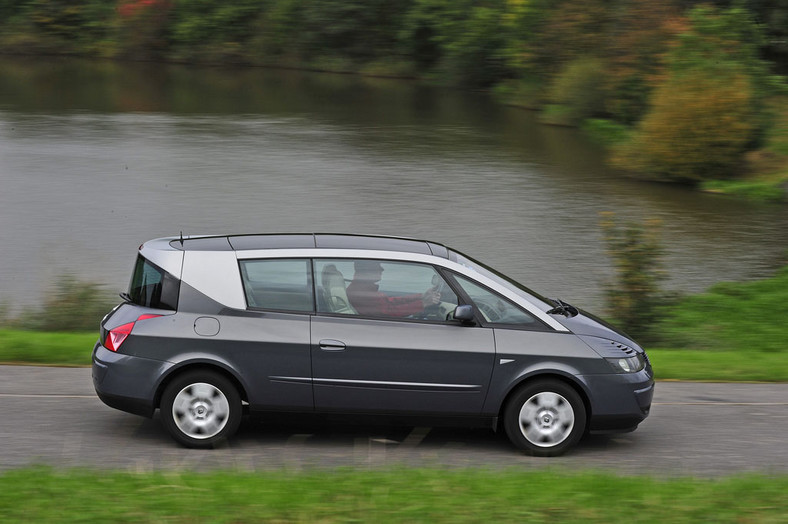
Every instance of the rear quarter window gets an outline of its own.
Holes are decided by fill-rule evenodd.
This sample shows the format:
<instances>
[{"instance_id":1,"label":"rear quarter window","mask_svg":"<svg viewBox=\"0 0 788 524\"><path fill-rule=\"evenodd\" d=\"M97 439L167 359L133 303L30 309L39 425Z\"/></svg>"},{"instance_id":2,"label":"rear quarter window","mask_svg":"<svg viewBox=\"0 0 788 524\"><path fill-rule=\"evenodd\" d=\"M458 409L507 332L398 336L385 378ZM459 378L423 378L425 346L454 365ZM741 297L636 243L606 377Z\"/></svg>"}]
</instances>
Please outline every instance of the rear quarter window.
<instances>
[{"instance_id":1,"label":"rear quarter window","mask_svg":"<svg viewBox=\"0 0 788 524\"><path fill-rule=\"evenodd\" d=\"M180 286L180 280L140 255L136 261L129 289L129 296L132 302L138 305L157 309L176 310Z\"/></svg>"}]
</instances>

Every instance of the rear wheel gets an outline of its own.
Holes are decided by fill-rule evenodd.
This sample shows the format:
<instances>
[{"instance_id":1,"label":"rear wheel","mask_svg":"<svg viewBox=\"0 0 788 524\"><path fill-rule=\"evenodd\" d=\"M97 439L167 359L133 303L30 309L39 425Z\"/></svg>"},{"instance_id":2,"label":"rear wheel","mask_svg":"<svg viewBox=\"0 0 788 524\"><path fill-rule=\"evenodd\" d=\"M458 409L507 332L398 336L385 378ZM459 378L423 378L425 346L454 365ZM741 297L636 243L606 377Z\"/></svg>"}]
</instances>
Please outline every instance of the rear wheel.
<instances>
[{"instance_id":1,"label":"rear wheel","mask_svg":"<svg viewBox=\"0 0 788 524\"><path fill-rule=\"evenodd\" d=\"M239 393L230 381L222 375L208 371L196 371L186 373L174 379L165 389L160 406L163 424L176 441L188 447L199 448L210 448L224 441L235 433L240 423L242 411Z\"/></svg>"},{"instance_id":2,"label":"rear wheel","mask_svg":"<svg viewBox=\"0 0 788 524\"><path fill-rule=\"evenodd\" d=\"M527 453L537 456L554 456L561 455L578 442L584 433L586 421L586 413L584 405L579 395L571 386L556 380L539 380L525 385L515 393L506 406L504 414L504 427L511 442Z\"/></svg>"}]
</instances>

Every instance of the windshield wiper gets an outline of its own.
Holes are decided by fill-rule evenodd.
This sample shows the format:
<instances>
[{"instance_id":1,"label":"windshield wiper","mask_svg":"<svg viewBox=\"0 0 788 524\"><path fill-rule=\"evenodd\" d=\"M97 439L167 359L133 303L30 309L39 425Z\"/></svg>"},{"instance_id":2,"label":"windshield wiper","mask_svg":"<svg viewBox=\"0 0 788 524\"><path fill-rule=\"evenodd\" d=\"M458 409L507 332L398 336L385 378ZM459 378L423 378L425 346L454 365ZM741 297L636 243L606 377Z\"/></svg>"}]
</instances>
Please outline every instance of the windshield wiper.
<instances>
[{"instance_id":1,"label":"windshield wiper","mask_svg":"<svg viewBox=\"0 0 788 524\"><path fill-rule=\"evenodd\" d=\"M549 314L560 314L570 318L579 315L579 310L575 307L565 302L560 299L550 299L555 303L555 307L546 312Z\"/></svg>"},{"instance_id":2,"label":"windshield wiper","mask_svg":"<svg viewBox=\"0 0 788 524\"><path fill-rule=\"evenodd\" d=\"M120 292L122 293L119 293L120 298L122 298L125 302L129 302L129 303L133 302L132 299L129 294L125 292Z\"/></svg>"}]
</instances>

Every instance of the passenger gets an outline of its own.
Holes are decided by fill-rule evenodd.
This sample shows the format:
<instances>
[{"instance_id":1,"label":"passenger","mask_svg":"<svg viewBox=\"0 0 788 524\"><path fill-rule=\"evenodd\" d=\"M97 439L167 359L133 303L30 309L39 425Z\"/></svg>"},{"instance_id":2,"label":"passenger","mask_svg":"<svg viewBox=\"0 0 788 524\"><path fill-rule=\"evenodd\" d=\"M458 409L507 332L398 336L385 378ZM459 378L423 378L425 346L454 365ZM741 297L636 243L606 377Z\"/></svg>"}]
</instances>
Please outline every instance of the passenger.
<instances>
[{"instance_id":1,"label":"passenger","mask_svg":"<svg viewBox=\"0 0 788 524\"><path fill-rule=\"evenodd\" d=\"M382 277L383 268L379 262L367 260L359 260L354 263L355 274L353 279L347 287L348 300L360 315L405 317L423 312L426 307L440 303L440 295L435 287L430 288L422 294L414 294L402 296L391 297L379 291L378 283Z\"/></svg>"}]
</instances>

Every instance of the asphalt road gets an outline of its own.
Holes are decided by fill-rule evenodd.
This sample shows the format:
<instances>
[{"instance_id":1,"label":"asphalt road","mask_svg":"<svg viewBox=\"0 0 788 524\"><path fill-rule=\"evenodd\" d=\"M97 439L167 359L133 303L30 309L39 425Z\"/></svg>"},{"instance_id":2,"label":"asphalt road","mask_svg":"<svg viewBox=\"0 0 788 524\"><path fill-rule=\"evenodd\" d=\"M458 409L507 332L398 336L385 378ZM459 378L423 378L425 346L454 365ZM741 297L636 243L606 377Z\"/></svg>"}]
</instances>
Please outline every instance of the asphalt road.
<instances>
[{"instance_id":1,"label":"asphalt road","mask_svg":"<svg viewBox=\"0 0 788 524\"><path fill-rule=\"evenodd\" d=\"M591 468L625 474L716 476L748 471L788 474L788 384L658 383L651 415L634 433L605 437L593 436L586 439L568 456L553 458L536 458L522 455L509 444L505 437L483 429L409 427L281 422L252 419L243 423L237 436L223 448L211 450L189 450L174 444L157 419L146 419L108 408L94 395L89 369L10 366L0 366L0 471L32 464L44 464L59 467L95 467L137 471L230 469L255 470L283 468L289 470L342 467L433 466L573 470L579 468Z\"/></svg>"}]
</instances>

